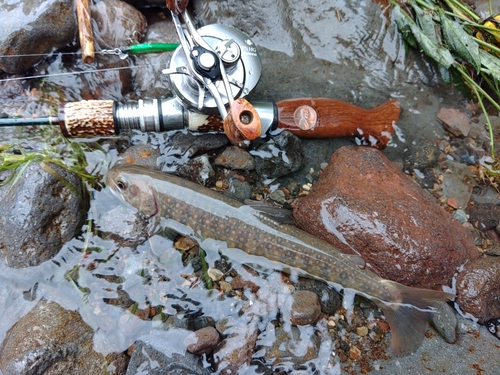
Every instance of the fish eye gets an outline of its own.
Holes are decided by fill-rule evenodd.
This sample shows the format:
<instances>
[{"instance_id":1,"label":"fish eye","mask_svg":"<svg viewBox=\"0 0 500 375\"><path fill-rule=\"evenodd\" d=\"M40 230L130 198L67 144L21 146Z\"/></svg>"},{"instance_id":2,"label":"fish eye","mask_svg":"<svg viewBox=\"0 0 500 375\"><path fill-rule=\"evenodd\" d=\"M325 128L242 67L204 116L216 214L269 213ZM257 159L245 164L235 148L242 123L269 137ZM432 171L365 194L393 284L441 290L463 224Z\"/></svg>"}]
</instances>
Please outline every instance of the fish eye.
<instances>
[{"instance_id":1,"label":"fish eye","mask_svg":"<svg viewBox=\"0 0 500 375\"><path fill-rule=\"evenodd\" d=\"M125 179L123 178L119 178L121 179L118 179L115 185L119 190L123 190L127 188L127 183Z\"/></svg>"}]
</instances>

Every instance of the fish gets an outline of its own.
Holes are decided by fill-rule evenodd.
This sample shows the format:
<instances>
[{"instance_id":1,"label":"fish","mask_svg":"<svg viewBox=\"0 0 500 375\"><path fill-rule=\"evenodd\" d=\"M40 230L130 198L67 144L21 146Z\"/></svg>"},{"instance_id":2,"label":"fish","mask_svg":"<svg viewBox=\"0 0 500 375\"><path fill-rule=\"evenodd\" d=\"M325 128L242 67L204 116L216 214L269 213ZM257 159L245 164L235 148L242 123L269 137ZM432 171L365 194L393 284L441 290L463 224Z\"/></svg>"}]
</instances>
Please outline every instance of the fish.
<instances>
[{"instance_id":1,"label":"fish","mask_svg":"<svg viewBox=\"0 0 500 375\"><path fill-rule=\"evenodd\" d=\"M241 203L218 192L171 174L136 165L119 164L108 170L107 185L115 195L133 207L144 217L151 221L153 227L160 226L194 239L201 245L208 241L216 241L222 252L240 251L247 257L249 263L256 262L263 257L278 269L298 272L306 276L326 281L337 289L362 295L375 303L383 311L391 331L391 348L394 356L404 356L415 352L422 343L429 320L437 305L456 296L442 291L410 287L380 277L373 272L363 267L332 245L292 225L279 222L255 207Z\"/></svg>"}]
</instances>

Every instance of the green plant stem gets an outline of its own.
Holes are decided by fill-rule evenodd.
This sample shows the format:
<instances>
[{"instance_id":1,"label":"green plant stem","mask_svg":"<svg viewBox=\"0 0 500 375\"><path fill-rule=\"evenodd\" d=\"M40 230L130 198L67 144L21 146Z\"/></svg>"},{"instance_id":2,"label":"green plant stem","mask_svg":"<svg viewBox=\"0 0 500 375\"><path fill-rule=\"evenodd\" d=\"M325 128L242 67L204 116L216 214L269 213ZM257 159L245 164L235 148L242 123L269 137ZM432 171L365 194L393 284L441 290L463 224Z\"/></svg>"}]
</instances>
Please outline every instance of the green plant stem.
<instances>
[{"instance_id":1,"label":"green plant stem","mask_svg":"<svg viewBox=\"0 0 500 375\"><path fill-rule=\"evenodd\" d=\"M493 130L492 127L491 122L483 102L482 98L475 88L473 88L474 91L478 99L478 101L485 116L486 121L488 126L489 135L490 139L490 149L491 157L495 159L494 140Z\"/></svg>"},{"instance_id":2,"label":"green plant stem","mask_svg":"<svg viewBox=\"0 0 500 375\"><path fill-rule=\"evenodd\" d=\"M477 43L487 48L492 50L497 53L500 54L500 48L497 47L493 45L475 37L472 37Z\"/></svg>"},{"instance_id":3,"label":"green plant stem","mask_svg":"<svg viewBox=\"0 0 500 375\"><path fill-rule=\"evenodd\" d=\"M500 105L485 91L469 76L463 67L459 65L455 65L455 67L465 80L471 88L476 96L478 101L485 116L487 122L490 140L490 150L492 158L496 157L495 156L493 130L490 120L483 102L483 97L485 97L496 109L500 111Z\"/></svg>"},{"instance_id":4,"label":"green plant stem","mask_svg":"<svg viewBox=\"0 0 500 375\"><path fill-rule=\"evenodd\" d=\"M465 17L464 14L468 16L470 21L470 19L472 19L477 22L480 18L466 6L459 1L453 0L444 0L445 3L452 9L456 16L457 15L459 14Z\"/></svg>"}]
</instances>

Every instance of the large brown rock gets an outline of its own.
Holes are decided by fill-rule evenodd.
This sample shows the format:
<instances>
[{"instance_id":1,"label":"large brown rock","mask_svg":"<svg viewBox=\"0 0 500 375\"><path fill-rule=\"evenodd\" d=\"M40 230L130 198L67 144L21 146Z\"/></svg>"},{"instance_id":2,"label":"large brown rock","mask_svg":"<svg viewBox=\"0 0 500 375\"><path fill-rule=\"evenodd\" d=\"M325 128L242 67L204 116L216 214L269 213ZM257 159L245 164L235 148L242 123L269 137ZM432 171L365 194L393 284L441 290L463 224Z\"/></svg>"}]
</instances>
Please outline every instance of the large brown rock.
<instances>
[{"instance_id":1,"label":"large brown rock","mask_svg":"<svg viewBox=\"0 0 500 375\"><path fill-rule=\"evenodd\" d=\"M456 285L457 291L457 301L462 311L470 314L479 320L480 324L492 319L500 318L500 257L491 257L485 256L467 264L458 276Z\"/></svg>"},{"instance_id":2,"label":"large brown rock","mask_svg":"<svg viewBox=\"0 0 500 375\"><path fill-rule=\"evenodd\" d=\"M66 310L56 303L40 299L36 306L9 329L4 340L0 346L0 368L4 375L18 375L41 374L51 375L74 374L100 374L109 373L114 375L123 374L128 361L124 354L110 354L106 358L93 350L93 330L82 319L78 312Z\"/></svg>"},{"instance_id":3,"label":"large brown rock","mask_svg":"<svg viewBox=\"0 0 500 375\"><path fill-rule=\"evenodd\" d=\"M299 200L294 210L294 216L298 225L305 230L318 236L333 244L347 253L359 254L373 271L385 278L400 282L406 285L430 288L437 288L441 285L449 285L454 274L459 266L479 256L478 251L473 242L472 235L445 211L432 201L431 197L376 149L364 147L343 147L333 154L329 164L309 195Z\"/></svg>"}]
</instances>

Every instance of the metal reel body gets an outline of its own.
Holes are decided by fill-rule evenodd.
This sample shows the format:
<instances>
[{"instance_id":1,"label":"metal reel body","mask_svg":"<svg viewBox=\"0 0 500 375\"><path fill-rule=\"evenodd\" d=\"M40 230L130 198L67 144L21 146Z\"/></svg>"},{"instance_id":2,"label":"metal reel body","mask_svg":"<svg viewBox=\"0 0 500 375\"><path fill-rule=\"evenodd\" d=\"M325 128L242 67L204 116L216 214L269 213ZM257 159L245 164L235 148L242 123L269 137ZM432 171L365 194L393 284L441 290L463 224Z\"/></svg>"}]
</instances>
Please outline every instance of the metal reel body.
<instances>
[{"instance_id":1,"label":"metal reel body","mask_svg":"<svg viewBox=\"0 0 500 375\"><path fill-rule=\"evenodd\" d=\"M238 29L228 26L217 24L213 24L202 27L197 30L200 35L218 55L224 65L234 99L246 96L257 84L260 78L262 70L262 64L256 47L251 39ZM215 113L217 109L216 101L209 91L197 80L189 74L170 74L169 77L172 90L180 101L188 108L205 113ZM180 45L173 53L169 66L169 72L183 70L189 65L183 49ZM229 103L222 79L220 78L211 79L220 94L225 106ZM200 96L204 96L201 102ZM201 108L198 103L202 103Z\"/></svg>"}]
</instances>

